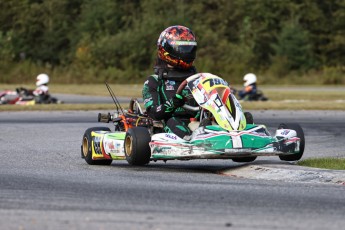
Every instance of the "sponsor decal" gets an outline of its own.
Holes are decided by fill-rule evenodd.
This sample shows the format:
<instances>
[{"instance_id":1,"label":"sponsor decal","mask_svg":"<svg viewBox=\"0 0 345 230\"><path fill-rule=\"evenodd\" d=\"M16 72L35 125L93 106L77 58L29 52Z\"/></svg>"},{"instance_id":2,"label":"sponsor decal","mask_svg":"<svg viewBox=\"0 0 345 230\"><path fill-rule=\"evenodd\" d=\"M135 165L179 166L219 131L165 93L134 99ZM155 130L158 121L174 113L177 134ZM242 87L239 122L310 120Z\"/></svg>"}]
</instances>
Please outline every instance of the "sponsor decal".
<instances>
[{"instance_id":1,"label":"sponsor decal","mask_svg":"<svg viewBox=\"0 0 345 230\"><path fill-rule=\"evenodd\" d=\"M182 45L180 46L185 45L189 45L196 46L197 44L197 42L193 41L171 41L170 44L173 45Z\"/></svg>"},{"instance_id":2,"label":"sponsor decal","mask_svg":"<svg viewBox=\"0 0 345 230\"><path fill-rule=\"evenodd\" d=\"M174 135L167 133L166 132L165 137L166 137L170 139L177 140L177 137Z\"/></svg>"},{"instance_id":3,"label":"sponsor decal","mask_svg":"<svg viewBox=\"0 0 345 230\"><path fill-rule=\"evenodd\" d=\"M252 150L247 148L241 148L239 149L225 149L224 152L227 153L238 153L243 152L247 153L248 152L252 152Z\"/></svg>"},{"instance_id":4,"label":"sponsor decal","mask_svg":"<svg viewBox=\"0 0 345 230\"><path fill-rule=\"evenodd\" d=\"M200 78L199 78L197 79L196 79L187 83L187 87L191 90L190 91L196 90L200 81Z\"/></svg>"},{"instance_id":5,"label":"sponsor decal","mask_svg":"<svg viewBox=\"0 0 345 230\"><path fill-rule=\"evenodd\" d=\"M110 154L118 154L122 155L123 151L123 144L119 143L119 141L124 141L122 140L109 140L105 141L104 145L106 154L108 155ZM116 156L118 155L114 155Z\"/></svg>"},{"instance_id":6,"label":"sponsor decal","mask_svg":"<svg viewBox=\"0 0 345 230\"><path fill-rule=\"evenodd\" d=\"M241 136L232 136L231 139L232 139L232 143L234 148L242 148L243 145L242 142Z\"/></svg>"},{"instance_id":7,"label":"sponsor decal","mask_svg":"<svg viewBox=\"0 0 345 230\"><path fill-rule=\"evenodd\" d=\"M148 102L152 101L152 97L148 98L144 100L144 104L148 103Z\"/></svg>"},{"instance_id":8,"label":"sponsor decal","mask_svg":"<svg viewBox=\"0 0 345 230\"><path fill-rule=\"evenodd\" d=\"M107 147L111 150L115 149L114 143L112 142L108 142L107 145Z\"/></svg>"},{"instance_id":9,"label":"sponsor decal","mask_svg":"<svg viewBox=\"0 0 345 230\"><path fill-rule=\"evenodd\" d=\"M175 81L167 80L165 81L166 89L167 90L174 90L175 89L174 86L176 83Z\"/></svg>"},{"instance_id":10,"label":"sponsor decal","mask_svg":"<svg viewBox=\"0 0 345 230\"><path fill-rule=\"evenodd\" d=\"M102 152L100 143L102 139L102 137L96 136L93 137L94 149L94 154L98 155L102 155Z\"/></svg>"},{"instance_id":11,"label":"sponsor decal","mask_svg":"<svg viewBox=\"0 0 345 230\"><path fill-rule=\"evenodd\" d=\"M285 131L281 132L281 134L286 136L287 135L289 134L290 130L283 130Z\"/></svg>"},{"instance_id":12,"label":"sponsor decal","mask_svg":"<svg viewBox=\"0 0 345 230\"><path fill-rule=\"evenodd\" d=\"M192 154L191 149L187 148L187 149L182 147L181 145L181 148L176 148L168 147L157 145L151 145L153 157L166 156L174 157L187 156Z\"/></svg>"},{"instance_id":13,"label":"sponsor decal","mask_svg":"<svg viewBox=\"0 0 345 230\"><path fill-rule=\"evenodd\" d=\"M170 85L175 85L177 83L175 81L169 80L168 81Z\"/></svg>"},{"instance_id":14,"label":"sponsor decal","mask_svg":"<svg viewBox=\"0 0 345 230\"><path fill-rule=\"evenodd\" d=\"M236 108L240 111L243 112L242 109L242 108L239 102L234 95L230 94L232 95L230 95L233 100L234 103Z\"/></svg>"},{"instance_id":15,"label":"sponsor decal","mask_svg":"<svg viewBox=\"0 0 345 230\"><path fill-rule=\"evenodd\" d=\"M208 78L206 79L201 83L206 86L207 81L209 83L209 87L211 88L215 85L223 85L228 86L228 83L224 80L220 78Z\"/></svg>"}]
</instances>

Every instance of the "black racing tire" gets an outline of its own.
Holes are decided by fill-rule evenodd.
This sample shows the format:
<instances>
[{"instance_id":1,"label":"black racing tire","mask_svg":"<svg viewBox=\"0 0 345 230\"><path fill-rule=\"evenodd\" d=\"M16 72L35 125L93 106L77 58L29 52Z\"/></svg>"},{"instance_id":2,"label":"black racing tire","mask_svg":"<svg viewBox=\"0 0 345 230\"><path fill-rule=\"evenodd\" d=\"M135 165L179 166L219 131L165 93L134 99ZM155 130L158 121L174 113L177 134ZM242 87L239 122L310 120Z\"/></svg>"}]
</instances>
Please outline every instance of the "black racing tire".
<instances>
[{"instance_id":1,"label":"black racing tire","mask_svg":"<svg viewBox=\"0 0 345 230\"><path fill-rule=\"evenodd\" d=\"M246 157L232 158L233 161L238 163L253 162L255 159L256 161L257 156L252 156L250 157Z\"/></svg>"},{"instance_id":2,"label":"black racing tire","mask_svg":"<svg viewBox=\"0 0 345 230\"><path fill-rule=\"evenodd\" d=\"M81 148L81 155L89 165L110 165L112 162L112 160L93 160L92 157L92 139L91 132L94 131L112 131L107 127L93 127L88 129L84 132Z\"/></svg>"},{"instance_id":3,"label":"black racing tire","mask_svg":"<svg viewBox=\"0 0 345 230\"><path fill-rule=\"evenodd\" d=\"M305 140L304 133L302 128L299 124L295 123L283 123L278 126L278 129L288 129L295 130L297 134L297 138L298 136L300 139L300 151L301 152L290 155L285 155L279 156L280 159L284 161L297 161L301 159L304 152L305 144Z\"/></svg>"},{"instance_id":4,"label":"black racing tire","mask_svg":"<svg viewBox=\"0 0 345 230\"><path fill-rule=\"evenodd\" d=\"M244 115L246 119L246 123L249 124L254 124L254 120L253 115L249 112L244 112Z\"/></svg>"},{"instance_id":5,"label":"black racing tire","mask_svg":"<svg viewBox=\"0 0 345 230\"><path fill-rule=\"evenodd\" d=\"M150 149L149 142L151 141L151 137L149 132L147 128L141 127L135 127L127 130L124 146L126 161L131 165L141 166L149 163L151 155L151 151Z\"/></svg>"}]
</instances>

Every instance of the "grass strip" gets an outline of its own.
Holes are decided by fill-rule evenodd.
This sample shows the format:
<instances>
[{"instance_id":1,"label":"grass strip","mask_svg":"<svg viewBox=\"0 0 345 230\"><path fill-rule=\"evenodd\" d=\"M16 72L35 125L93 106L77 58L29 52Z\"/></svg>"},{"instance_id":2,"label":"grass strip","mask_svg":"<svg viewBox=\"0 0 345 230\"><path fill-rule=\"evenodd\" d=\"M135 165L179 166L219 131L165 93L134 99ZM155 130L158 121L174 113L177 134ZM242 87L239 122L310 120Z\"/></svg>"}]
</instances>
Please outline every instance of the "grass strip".
<instances>
[{"instance_id":1,"label":"grass strip","mask_svg":"<svg viewBox=\"0 0 345 230\"><path fill-rule=\"evenodd\" d=\"M315 86L311 87L303 86L290 86L288 87L280 87L274 88L272 87L262 88L265 94L271 100L264 102L240 102L244 110L340 110L345 111L345 92L344 87L337 87ZM97 110L102 109L106 110L113 107L113 105L107 104L70 104L72 105L64 104L62 105L35 105L34 107L22 106L0 106L0 111L48 110ZM65 85L53 84L50 87L51 94L58 93L84 95L110 96L104 84ZM128 97L134 97L141 98L142 84L121 85L117 84L112 84L111 87L117 96ZM15 89L16 85L6 84L0 84L0 89ZM30 89L35 88L34 85L22 85L22 86ZM128 104L124 104L124 108L128 108Z\"/></svg>"},{"instance_id":2,"label":"grass strip","mask_svg":"<svg viewBox=\"0 0 345 230\"><path fill-rule=\"evenodd\" d=\"M339 101L341 102L335 101L272 101L260 102L262 101L251 102L243 101L245 102L240 102L244 110L345 110L345 102Z\"/></svg>"},{"instance_id":3,"label":"grass strip","mask_svg":"<svg viewBox=\"0 0 345 230\"><path fill-rule=\"evenodd\" d=\"M344 102L318 101L295 102L275 101L268 101L266 102L241 102L242 107L244 111L253 110L336 110L345 111L345 104ZM108 104L48 104L26 105L0 105L0 111L41 111L68 110L112 110L116 107L110 103ZM122 109L127 109L129 106L129 101L120 105L124 108Z\"/></svg>"},{"instance_id":4,"label":"grass strip","mask_svg":"<svg viewBox=\"0 0 345 230\"><path fill-rule=\"evenodd\" d=\"M308 159L302 160L298 162L298 165L303 166L318 168L326 169L341 170L345 170L345 158L312 158Z\"/></svg>"},{"instance_id":5,"label":"grass strip","mask_svg":"<svg viewBox=\"0 0 345 230\"><path fill-rule=\"evenodd\" d=\"M323 101L345 100L345 92L344 87L328 86L287 86L283 87L279 86L276 87L268 86L259 87L271 101L294 100ZM110 96L104 84L52 84L48 86L51 94L59 93L66 94L88 95L103 96ZM142 97L142 90L143 84L109 84L117 96L130 97ZM25 84L21 85L7 84L0 84L0 91L7 89L12 90L20 86L30 89L35 89L36 85L29 85ZM242 86L238 86L238 90L242 88Z\"/></svg>"}]
</instances>

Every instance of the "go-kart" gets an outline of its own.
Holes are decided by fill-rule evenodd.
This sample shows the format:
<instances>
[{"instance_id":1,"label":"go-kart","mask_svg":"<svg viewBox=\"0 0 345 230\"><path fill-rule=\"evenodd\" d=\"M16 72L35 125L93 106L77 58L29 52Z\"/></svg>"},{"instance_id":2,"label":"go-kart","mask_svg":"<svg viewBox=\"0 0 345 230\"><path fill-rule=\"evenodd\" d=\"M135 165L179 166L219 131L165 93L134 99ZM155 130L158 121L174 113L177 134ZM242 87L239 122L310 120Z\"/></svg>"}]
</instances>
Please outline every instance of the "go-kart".
<instances>
[{"instance_id":1,"label":"go-kart","mask_svg":"<svg viewBox=\"0 0 345 230\"><path fill-rule=\"evenodd\" d=\"M123 110L110 87L106 85L115 103L116 107L114 114L98 114L98 122L112 122L116 127L113 132L107 127L95 127L87 129L84 134L81 147L81 156L90 165L109 165L114 160L121 160L126 159L130 165L144 165L152 161L207 159L231 159L236 162L252 162L259 156L277 156L284 161L296 161L302 158L305 144L304 134L300 125L293 123L283 123L279 125L274 136L270 135L265 125L254 124L252 113L242 111L242 107L236 97L232 94L228 83L219 77L208 73L201 73L188 77L178 88L177 93L181 93L184 88L188 89L199 106L193 107L185 104L182 108L201 112L197 121L199 125L194 129L189 140L183 139L172 133L163 132L163 122L153 120L144 113L137 99L131 99L128 110Z\"/></svg>"},{"instance_id":2,"label":"go-kart","mask_svg":"<svg viewBox=\"0 0 345 230\"><path fill-rule=\"evenodd\" d=\"M63 102L52 96L48 94L48 95L35 96L33 93L33 90L29 90L25 88L21 87L17 88L15 89L17 90L6 90L2 92L0 92L0 105L14 105L12 104L21 105L26 105L45 104L59 104L63 103Z\"/></svg>"},{"instance_id":3,"label":"go-kart","mask_svg":"<svg viewBox=\"0 0 345 230\"><path fill-rule=\"evenodd\" d=\"M234 88L231 88L231 92L238 97L240 101L268 101L269 99L269 98L265 96L262 90L258 89L257 88L256 93L252 94L245 95L245 96L241 98L241 90L238 90Z\"/></svg>"}]
</instances>

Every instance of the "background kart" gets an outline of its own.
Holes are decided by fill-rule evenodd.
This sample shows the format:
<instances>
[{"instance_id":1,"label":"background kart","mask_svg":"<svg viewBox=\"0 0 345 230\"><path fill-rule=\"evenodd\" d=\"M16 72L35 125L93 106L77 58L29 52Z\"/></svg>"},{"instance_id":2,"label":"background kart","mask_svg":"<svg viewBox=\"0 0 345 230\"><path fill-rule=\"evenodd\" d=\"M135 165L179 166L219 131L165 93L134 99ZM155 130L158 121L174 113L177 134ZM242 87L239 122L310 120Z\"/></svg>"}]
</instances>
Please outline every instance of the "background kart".
<instances>
[{"instance_id":1,"label":"background kart","mask_svg":"<svg viewBox=\"0 0 345 230\"><path fill-rule=\"evenodd\" d=\"M6 90L2 92L0 92L0 105L4 104L9 105L15 104L18 105L26 105L45 104L59 104L64 103L51 95L45 95L40 98L40 100L36 100L38 99L34 97L33 90L27 90L26 88L20 87L21 88L16 88L16 90L15 91L11 90Z\"/></svg>"},{"instance_id":2,"label":"background kart","mask_svg":"<svg viewBox=\"0 0 345 230\"><path fill-rule=\"evenodd\" d=\"M257 90L255 94L247 95L243 98L239 100L243 101L268 101L269 99L269 98L265 96L262 90L258 89ZM231 88L232 93L235 95L239 96L239 93L240 91L234 88Z\"/></svg>"},{"instance_id":3,"label":"background kart","mask_svg":"<svg viewBox=\"0 0 345 230\"><path fill-rule=\"evenodd\" d=\"M193 131L192 135L189 140L182 139L172 133L163 133L163 122L151 120L142 110L139 103L136 99L130 100L129 110L122 110L113 92L107 84L107 87L115 103L116 107L114 114L99 114L98 122L113 122L116 129L112 132L108 127L94 127L86 130L83 137L81 149L81 155L88 164L106 165L111 164L113 160L119 160L126 159L130 165L145 165L151 161L164 160L219 159L231 159L236 162L252 162L259 156L276 156L285 161L296 161L302 157L305 143L303 129L297 124L281 123L272 137L265 126L254 124L252 115L248 112L243 113L240 103L231 92L229 85L222 79L214 75L206 73L192 75L180 85L177 94L185 88L189 89L199 106L194 108L185 104L184 109L195 110L200 110L198 125Z\"/></svg>"}]
</instances>

